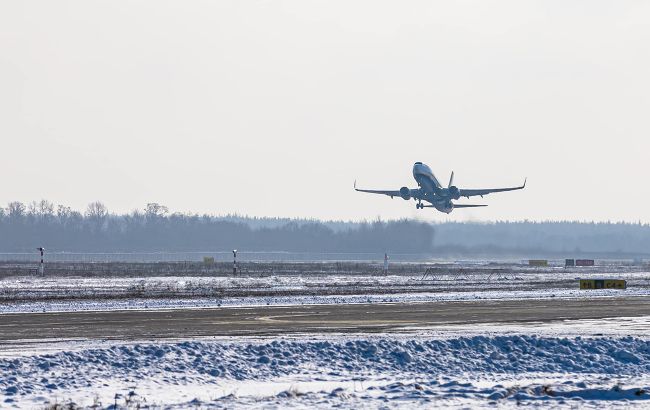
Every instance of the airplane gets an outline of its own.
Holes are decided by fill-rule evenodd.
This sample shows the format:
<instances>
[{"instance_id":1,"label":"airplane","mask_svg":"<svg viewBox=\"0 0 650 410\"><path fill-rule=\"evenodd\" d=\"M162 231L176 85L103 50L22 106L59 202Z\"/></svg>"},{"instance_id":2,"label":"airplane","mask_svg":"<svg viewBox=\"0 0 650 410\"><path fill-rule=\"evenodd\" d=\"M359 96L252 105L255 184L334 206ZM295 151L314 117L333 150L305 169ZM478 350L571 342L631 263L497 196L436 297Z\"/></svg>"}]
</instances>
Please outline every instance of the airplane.
<instances>
[{"instance_id":1,"label":"airplane","mask_svg":"<svg viewBox=\"0 0 650 410\"><path fill-rule=\"evenodd\" d=\"M415 189L410 189L407 187L403 187L398 190L379 190L357 189L355 180L354 187L356 191L361 192L386 195L392 198L398 196L406 200L413 199L417 201L415 209L434 208L441 212L448 214L457 208L465 208L484 207L488 205L470 204L456 204L451 201L456 200L462 197L482 196L492 193L519 190L525 188L526 182L526 178L521 186L504 188L472 189L461 189L453 185L454 176L454 172L452 171L447 188L442 187L429 166L421 162L415 162L413 169L413 176L418 184L419 188ZM431 204L429 205L423 204L423 200Z\"/></svg>"}]
</instances>

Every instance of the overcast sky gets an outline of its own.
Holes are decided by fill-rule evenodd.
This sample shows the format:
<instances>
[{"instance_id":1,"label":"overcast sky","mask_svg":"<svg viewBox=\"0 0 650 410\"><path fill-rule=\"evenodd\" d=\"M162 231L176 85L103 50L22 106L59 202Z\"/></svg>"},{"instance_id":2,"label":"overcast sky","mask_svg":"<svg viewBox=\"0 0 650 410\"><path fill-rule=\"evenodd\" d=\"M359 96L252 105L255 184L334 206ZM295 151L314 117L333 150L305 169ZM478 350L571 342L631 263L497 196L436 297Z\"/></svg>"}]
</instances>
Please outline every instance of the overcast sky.
<instances>
[{"instance_id":1,"label":"overcast sky","mask_svg":"<svg viewBox=\"0 0 650 410\"><path fill-rule=\"evenodd\" d=\"M418 217L432 221L551 219L650 221L650 2L644 1L241 1L7 1L0 2L0 207L13 200L28 201L44 198L83 210L90 201L102 200L112 212L126 212L156 201L178 211L343 219ZM527 189L457 202L490 204L487 208L457 210L448 216L430 209L416 211L414 202L353 192L353 181L366 188L397 189L402 186L417 187L410 172L414 161L427 162L444 183L454 169L458 187L476 188L518 185L528 176Z\"/></svg>"}]
</instances>

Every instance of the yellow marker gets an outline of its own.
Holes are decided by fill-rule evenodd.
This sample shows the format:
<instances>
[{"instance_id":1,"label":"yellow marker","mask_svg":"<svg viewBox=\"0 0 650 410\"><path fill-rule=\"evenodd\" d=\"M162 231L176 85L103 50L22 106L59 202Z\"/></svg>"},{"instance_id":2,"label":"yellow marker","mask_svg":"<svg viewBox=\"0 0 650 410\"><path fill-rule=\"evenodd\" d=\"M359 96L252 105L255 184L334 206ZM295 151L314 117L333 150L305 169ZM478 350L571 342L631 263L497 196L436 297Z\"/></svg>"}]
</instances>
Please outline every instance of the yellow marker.
<instances>
[{"instance_id":1,"label":"yellow marker","mask_svg":"<svg viewBox=\"0 0 650 410\"><path fill-rule=\"evenodd\" d=\"M626 289L626 281L618 279L596 279L592 280L586 279L580 279L580 289Z\"/></svg>"}]
</instances>

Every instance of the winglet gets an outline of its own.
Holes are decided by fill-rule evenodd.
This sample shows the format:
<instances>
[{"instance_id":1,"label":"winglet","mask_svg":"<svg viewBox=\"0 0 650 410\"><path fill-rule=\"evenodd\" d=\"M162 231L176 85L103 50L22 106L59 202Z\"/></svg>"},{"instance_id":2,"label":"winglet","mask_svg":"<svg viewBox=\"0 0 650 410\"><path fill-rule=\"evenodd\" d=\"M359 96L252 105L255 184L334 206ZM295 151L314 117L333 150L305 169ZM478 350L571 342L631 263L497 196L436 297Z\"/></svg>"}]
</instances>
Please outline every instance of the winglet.
<instances>
[{"instance_id":1,"label":"winglet","mask_svg":"<svg viewBox=\"0 0 650 410\"><path fill-rule=\"evenodd\" d=\"M527 180L527 177L526 177L522 186L522 189L525 188Z\"/></svg>"},{"instance_id":2,"label":"winglet","mask_svg":"<svg viewBox=\"0 0 650 410\"><path fill-rule=\"evenodd\" d=\"M356 191L356 178L354 181L354 188Z\"/></svg>"}]
</instances>

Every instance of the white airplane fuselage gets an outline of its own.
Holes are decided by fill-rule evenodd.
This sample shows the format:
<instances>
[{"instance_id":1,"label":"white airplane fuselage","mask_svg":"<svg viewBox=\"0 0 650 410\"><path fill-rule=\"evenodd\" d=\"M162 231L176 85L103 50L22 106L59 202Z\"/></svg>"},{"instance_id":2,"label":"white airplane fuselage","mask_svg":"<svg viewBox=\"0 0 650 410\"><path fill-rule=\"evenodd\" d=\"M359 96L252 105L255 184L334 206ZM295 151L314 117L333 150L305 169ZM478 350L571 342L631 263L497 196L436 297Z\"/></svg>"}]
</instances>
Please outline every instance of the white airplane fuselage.
<instances>
[{"instance_id":1,"label":"white airplane fuselage","mask_svg":"<svg viewBox=\"0 0 650 410\"><path fill-rule=\"evenodd\" d=\"M432 193L441 188L441 185L429 166L420 162L416 162L413 167L413 176L416 181L421 188L427 192L431 192Z\"/></svg>"},{"instance_id":2,"label":"white airplane fuselage","mask_svg":"<svg viewBox=\"0 0 650 410\"><path fill-rule=\"evenodd\" d=\"M433 173L429 166L421 162L416 162L413 167L413 176L420 188L417 192L412 192L412 197L428 202L439 211L448 214L453 211L453 207L449 190L445 188L443 188L439 181Z\"/></svg>"}]
</instances>

